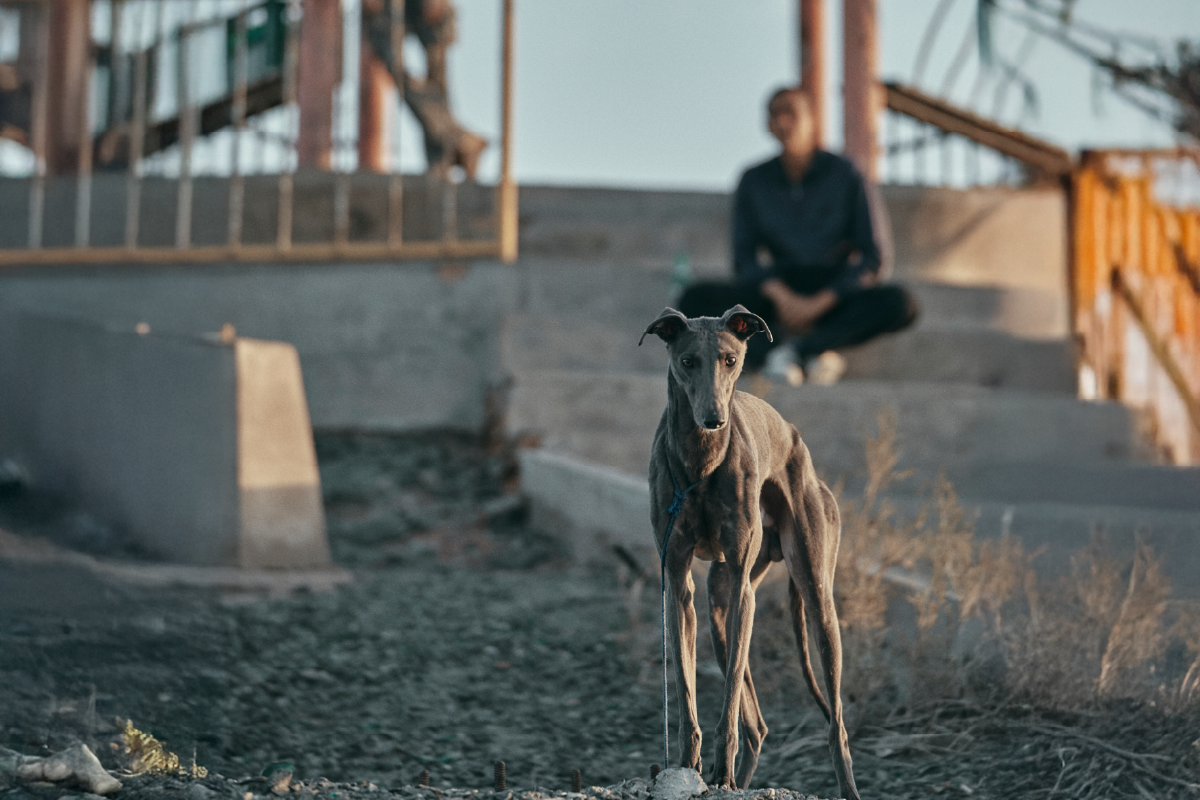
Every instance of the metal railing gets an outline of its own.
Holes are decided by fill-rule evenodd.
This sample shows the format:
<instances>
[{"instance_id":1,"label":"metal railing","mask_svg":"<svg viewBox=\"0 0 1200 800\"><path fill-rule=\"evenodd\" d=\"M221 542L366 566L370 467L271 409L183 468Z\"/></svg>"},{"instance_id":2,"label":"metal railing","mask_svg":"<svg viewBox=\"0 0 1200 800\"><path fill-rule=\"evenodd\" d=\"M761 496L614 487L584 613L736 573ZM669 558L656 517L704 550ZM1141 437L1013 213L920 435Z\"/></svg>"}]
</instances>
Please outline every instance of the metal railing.
<instances>
[{"instance_id":1,"label":"metal railing","mask_svg":"<svg viewBox=\"0 0 1200 800\"><path fill-rule=\"evenodd\" d=\"M1056 183L1070 174L1073 164L1072 156L1061 148L993 121L912 87L897 83L886 83L881 88L885 93L887 110L882 143L882 176L885 182L924 185L959 186L1001 185L1018 186L1034 183Z\"/></svg>"},{"instance_id":2,"label":"metal railing","mask_svg":"<svg viewBox=\"0 0 1200 800\"><path fill-rule=\"evenodd\" d=\"M22 38L19 62L8 71L30 78L12 97L28 96L26 128L0 125L0 135L19 141L32 152L32 168L27 176L0 178L0 206L18 210L0 222L0 265L360 259L516 258L517 192L512 176L513 0L503 0L501 133L499 181L494 187L482 187L453 170L421 176L402 176L396 157L388 175L357 171L352 154L356 132L342 133L348 117L335 101L329 125L334 132L329 170L300 169L297 149L302 121L297 77L301 66L302 0L229 0L216 6L195 1L93 0L87 11L105 24L87 36L78 102L75 159L68 170L50 163L51 93L51 2L0 3L10 24L18 18ZM195 47L224 40L227 86L216 97L199 95L206 63L195 56ZM403 0L389 0L393 42L389 72L402 75ZM358 8L342 9L347 31L359 32ZM202 152L221 165L198 170L197 156ZM248 152L269 153L254 169ZM99 65L108 81L94 79ZM62 222L72 217L69 235Z\"/></svg>"},{"instance_id":3,"label":"metal railing","mask_svg":"<svg viewBox=\"0 0 1200 800\"><path fill-rule=\"evenodd\" d=\"M1081 344L1081 393L1089 397L1115 399L1150 412L1158 444L1172 463L1200 464L1200 197L1185 198L1187 207L1162 196L1162 188L1172 171L1200 179L1200 149L1161 151L1131 151L1113 150L1085 152L1072 180L1071 271L1074 327Z\"/></svg>"}]
</instances>

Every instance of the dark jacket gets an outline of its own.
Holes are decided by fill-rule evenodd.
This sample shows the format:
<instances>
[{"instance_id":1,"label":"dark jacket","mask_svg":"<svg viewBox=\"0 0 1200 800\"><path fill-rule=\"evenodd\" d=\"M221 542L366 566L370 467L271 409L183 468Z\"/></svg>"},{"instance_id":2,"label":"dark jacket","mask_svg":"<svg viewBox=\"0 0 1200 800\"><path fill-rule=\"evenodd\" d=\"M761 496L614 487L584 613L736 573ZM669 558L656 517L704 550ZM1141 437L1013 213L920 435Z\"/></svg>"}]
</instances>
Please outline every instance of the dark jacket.
<instances>
[{"instance_id":1,"label":"dark jacket","mask_svg":"<svg viewBox=\"0 0 1200 800\"><path fill-rule=\"evenodd\" d=\"M786 278L788 271L818 269L832 276L827 286L840 296L859 287L863 274L879 272L880 251L874 235L864 179L847 158L817 149L808 168L798 183L790 183L778 156L745 171L736 190L733 212L733 267L740 280L756 284L773 277ZM770 252L772 264L766 267L757 261L760 247ZM859 257L851 264L853 253Z\"/></svg>"}]
</instances>

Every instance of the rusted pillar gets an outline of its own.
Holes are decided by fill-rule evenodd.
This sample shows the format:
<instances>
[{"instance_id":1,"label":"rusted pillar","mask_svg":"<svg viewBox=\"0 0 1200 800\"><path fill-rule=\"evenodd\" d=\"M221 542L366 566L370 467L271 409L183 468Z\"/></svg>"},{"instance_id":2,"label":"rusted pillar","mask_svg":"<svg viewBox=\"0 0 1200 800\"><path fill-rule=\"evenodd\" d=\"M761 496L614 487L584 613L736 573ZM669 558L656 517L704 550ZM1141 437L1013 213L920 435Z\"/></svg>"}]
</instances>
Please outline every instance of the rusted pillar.
<instances>
[{"instance_id":1,"label":"rusted pillar","mask_svg":"<svg viewBox=\"0 0 1200 800\"><path fill-rule=\"evenodd\" d=\"M876 0L843 0L844 61L843 66L843 92L844 152L868 179L875 180L878 118L882 108L882 97L877 80Z\"/></svg>"},{"instance_id":2,"label":"rusted pillar","mask_svg":"<svg viewBox=\"0 0 1200 800\"><path fill-rule=\"evenodd\" d=\"M800 87L805 90L809 97L815 133L815 142L817 147L823 147L823 140L826 105L824 91L825 68L824 27L824 0L800 0L799 27L800 63Z\"/></svg>"},{"instance_id":3,"label":"rusted pillar","mask_svg":"<svg viewBox=\"0 0 1200 800\"><path fill-rule=\"evenodd\" d=\"M303 14L299 42L297 99L299 108L299 131L296 148L299 168L312 167L324 170L330 169L332 156L333 93L341 78L341 59L342 18L339 0L303 0Z\"/></svg>"},{"instance_id":4,"label":"rusted pillar","mask_svg":"<svg viewBox=\"0 0 1200 800\"><path fill-rule=\"evenodd\" d=\"M390 166L391 139L389 134L388 99L394 83L386 66L372 51L365 39L361 51L359 89L358 166L360 170L368 170L380 173L388 173Z\"/></svg>"},{"instance_id":5,"label":"rusted pillar","mask_svg":"<svg viewBox=\"0 0 1200 800\"><path fill-rule=\"evenodd\" d=\"M506 263L516 262L518 252L518 190L513 176L512 161L514 143L513 134L513 116L514 46L515 40L514 17L514 0L504 0L503 11L502 67L501 152L501 171L497 194L498 213L497 217L501 259Z\"/></svg>"},{"instance_id":6,"label":"rusted pillar","mask_svg":"<svg viewBox=\"0 0 1200 800\"><path fill-rule=\"evenodd\" d=\"M88 0L52 0L50 7L49 49L47 87L46 165L50 175L74 174L78 166L79 154L79 136L85 124L90 38L90 17Z\"/></svg>"}]
</instances>

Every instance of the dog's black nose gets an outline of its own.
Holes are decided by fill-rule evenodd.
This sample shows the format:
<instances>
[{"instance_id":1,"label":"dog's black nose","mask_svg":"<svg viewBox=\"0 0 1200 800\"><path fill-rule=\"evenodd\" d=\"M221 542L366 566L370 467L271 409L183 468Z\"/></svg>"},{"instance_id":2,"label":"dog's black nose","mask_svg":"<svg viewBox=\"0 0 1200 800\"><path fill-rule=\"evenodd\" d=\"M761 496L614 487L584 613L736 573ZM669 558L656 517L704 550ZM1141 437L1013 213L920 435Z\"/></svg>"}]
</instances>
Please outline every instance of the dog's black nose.
<instances>
[{"instance_id":1,"label":"dog's black nose","mask_svg":"<svg viewBox=\"0 0 1200 800\"><path fill-rule=\"evenodd\" d=\"M725 419L714 417L709 417L704 420L704 425L706 429L713 430L720 430L726 423Z\"/></svg>"}]
</instances>

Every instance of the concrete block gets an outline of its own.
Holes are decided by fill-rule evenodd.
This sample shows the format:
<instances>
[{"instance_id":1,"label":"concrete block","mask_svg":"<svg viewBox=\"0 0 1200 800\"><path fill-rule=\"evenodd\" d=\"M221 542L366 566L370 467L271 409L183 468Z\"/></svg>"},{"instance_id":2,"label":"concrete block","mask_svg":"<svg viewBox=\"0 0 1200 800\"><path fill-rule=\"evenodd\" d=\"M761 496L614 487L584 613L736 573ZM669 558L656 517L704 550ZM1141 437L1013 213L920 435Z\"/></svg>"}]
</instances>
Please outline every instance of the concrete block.
<instances>
[{"instance_id":1,"label":"concrete block","mask_svg":"<svg viewBox=\"0 0 1200 800\"><path fill-rule=\"evenodd\" d=\"M588 463L566 456L536 449L521 451L519 455L522 490L530 502L533 524L570 542L573 556L581 564L611 559L613 545L621 545L637 555L647 570L657 563L653 534L651 529L648 481L611 468Z\"/></svg>"},{"instance_id":2,"label":"concrete block","mask_svg":"<svg viewBox=\"0 0 1200 800\"><path fill-rule=\"evenodd\" d=\"M239 493L239 564L248 567L289 567L322 565L329 560L319 473L298 355L294 347L288 343L238 338L233 345L236 362L237 430L237 477Z\"/></svg>"},{"instance_id":3,"label":"concrete block","mask_svg":"<svg viewBox=\"0 0 1200 800\"><path fill-rule=\"evenodd\" d=\"M153 556L184 564L309 568L330 564L311 429L295 349L284 343L174 335L22 313L4 313L0 319L0 451L22 466L37 490L46 491L129 533Z\"/></svg>"}]
</instances>

